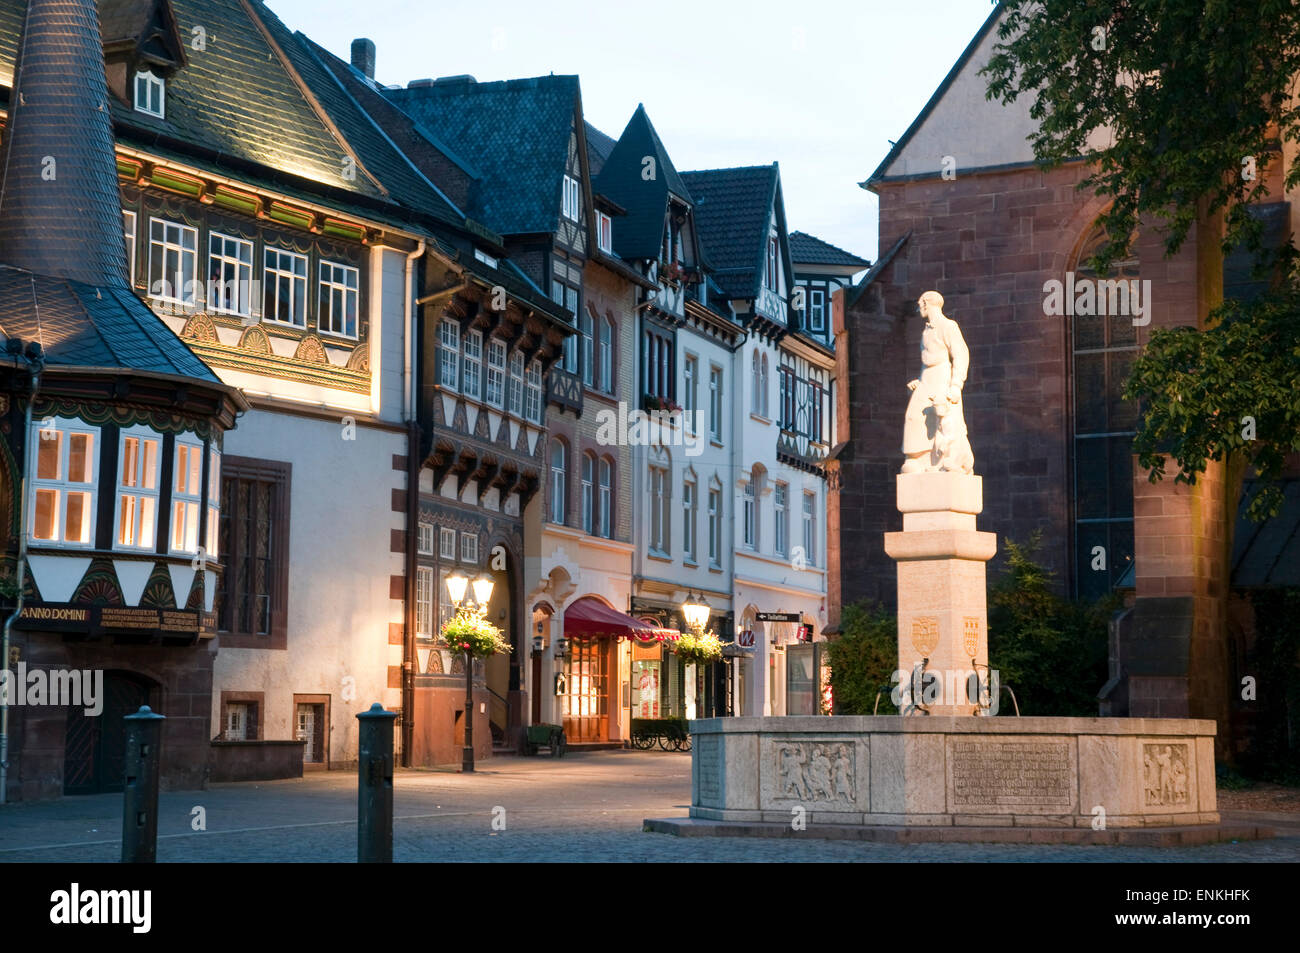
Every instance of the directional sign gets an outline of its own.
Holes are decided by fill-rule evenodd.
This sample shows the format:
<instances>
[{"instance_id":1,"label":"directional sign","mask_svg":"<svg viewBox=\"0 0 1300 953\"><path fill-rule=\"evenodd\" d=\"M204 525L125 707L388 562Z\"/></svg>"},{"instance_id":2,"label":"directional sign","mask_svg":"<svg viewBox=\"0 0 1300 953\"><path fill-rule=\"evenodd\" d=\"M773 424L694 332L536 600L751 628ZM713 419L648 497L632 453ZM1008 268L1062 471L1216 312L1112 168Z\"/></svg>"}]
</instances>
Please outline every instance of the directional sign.
<instances>
[{"instance_id":1,"label":"directional sign","mask_svg":"<svg viewBox=\"0 0 1300 953\"><path fill-rule=\"evenodd\" d=\"M758 621L765 622L792 622L796 623L801 622L802 616L798 613L764 612L759 612L756 617Z\"/></svg>"}]
</instances>

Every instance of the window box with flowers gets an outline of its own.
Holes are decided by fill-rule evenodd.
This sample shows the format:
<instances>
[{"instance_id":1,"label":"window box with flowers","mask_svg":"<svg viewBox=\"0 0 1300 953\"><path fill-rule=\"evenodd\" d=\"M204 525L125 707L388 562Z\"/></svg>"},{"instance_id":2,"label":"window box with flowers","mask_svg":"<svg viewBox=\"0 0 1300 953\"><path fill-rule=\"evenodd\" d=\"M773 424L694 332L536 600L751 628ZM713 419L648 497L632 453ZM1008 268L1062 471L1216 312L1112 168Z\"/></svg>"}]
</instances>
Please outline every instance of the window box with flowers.
<instances>
[{"instance_id":1,"label":"window box with flowers","mask_svg":"<svg viewBox=\"0 0 1300 953\"><path fill-rule=\"evenodd\" d=\"M671 398L650 394L644 394L642 401L642 409L647 412L664 412L672 414L680 413L683 408Z\"/></svg>"}]
</instances>

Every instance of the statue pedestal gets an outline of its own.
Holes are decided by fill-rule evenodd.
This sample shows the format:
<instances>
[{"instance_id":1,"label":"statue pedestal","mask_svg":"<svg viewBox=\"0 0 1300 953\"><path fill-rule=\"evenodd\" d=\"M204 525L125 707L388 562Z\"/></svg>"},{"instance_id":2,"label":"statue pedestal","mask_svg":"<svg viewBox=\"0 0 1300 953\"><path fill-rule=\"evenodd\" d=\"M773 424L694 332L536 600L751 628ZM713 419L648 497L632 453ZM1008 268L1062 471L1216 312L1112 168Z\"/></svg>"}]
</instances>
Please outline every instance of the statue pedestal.
<instances>
[{"instance_id":1,"label":"statue pedestal","mask_svg":"<svg viewBox=\"0 0 1300 953\"><path fill-rule=\"evenodd\" d=\"M933 715L971 715L978 707L967 695L967 676L976 670L982 683L988 678L986 563L996 552L996 534L976 530L976 515L982 511L982 478L950 470L897 474L897 507L903 515L903 532L885 533L885 552L897 562L899 671L907 674L923 664L927 682L932 675L939 679L933 701L919 696L912 699Z\"/></svg>"}]
</instances>

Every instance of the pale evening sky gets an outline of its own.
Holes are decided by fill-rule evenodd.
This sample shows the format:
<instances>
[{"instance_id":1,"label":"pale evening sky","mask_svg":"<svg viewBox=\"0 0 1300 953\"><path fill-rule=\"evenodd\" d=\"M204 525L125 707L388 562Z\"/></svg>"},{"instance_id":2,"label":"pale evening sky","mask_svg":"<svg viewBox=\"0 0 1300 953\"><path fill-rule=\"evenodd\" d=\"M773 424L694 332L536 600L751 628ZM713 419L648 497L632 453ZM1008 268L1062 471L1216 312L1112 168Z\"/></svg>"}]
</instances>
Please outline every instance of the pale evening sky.
<instances>
[{"instance_id":1,"label":"pale evening sky","mask_svg":"<svg viewBox=\"0 0 1300 953\"><path fill-rule=\"evenodd\" d=\"M780 163L789 228L808 232L871 260L877 255L876 199L855 184L867 177L917 114L991 10L988 0L914 0L908 4L882 0L719 3L714 0L617 1L570 5L521 0L487 3L367 0L267 0L290 29L299 30L346 60L352 38L365 35L377 44L377 81L403 85L413 79L469 73L484 82L554 73L580 75L585 118L615 139L641 101L680 170Z\"/></svg>"}]
</instances>

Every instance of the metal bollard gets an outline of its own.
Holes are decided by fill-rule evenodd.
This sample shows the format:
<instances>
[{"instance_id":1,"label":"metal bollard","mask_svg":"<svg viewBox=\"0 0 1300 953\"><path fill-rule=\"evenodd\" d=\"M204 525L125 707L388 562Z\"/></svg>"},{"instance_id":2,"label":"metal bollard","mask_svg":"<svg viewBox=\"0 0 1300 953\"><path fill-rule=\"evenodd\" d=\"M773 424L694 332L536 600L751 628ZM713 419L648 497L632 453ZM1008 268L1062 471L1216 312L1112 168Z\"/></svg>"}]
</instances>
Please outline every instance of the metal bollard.
<instances>
[{"instance_id":1,"label":"metal bollard","mask_svg":"<svg viewBox=\"0 0 1300 953\"><path fill-rule=\"evenodd\" d=\"M156 861L157 819L160 759L160 735L164 716L152 712L148 706L142 706L137 713L125 717L126 733L125 775L121 863L152 863Z\"/></svg>"},{"instance_id":2,"label":"metal bollard","mask_svg":"<svg viewBox=\"0 0 1300 953\"><path fill-rule=\"evenodd\" d=\"M358 863L391 863L393 838L393 729L397 713L385 709L376 701L369 710L356 716L359 721L358 807Z\"/></svg>"}]
</instances>

